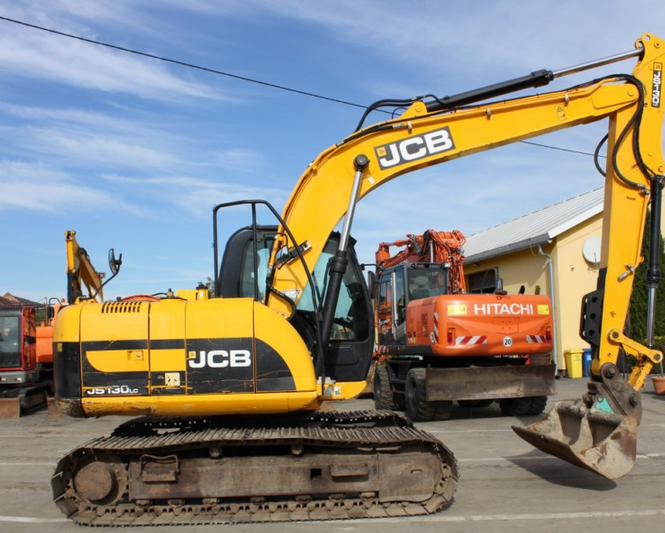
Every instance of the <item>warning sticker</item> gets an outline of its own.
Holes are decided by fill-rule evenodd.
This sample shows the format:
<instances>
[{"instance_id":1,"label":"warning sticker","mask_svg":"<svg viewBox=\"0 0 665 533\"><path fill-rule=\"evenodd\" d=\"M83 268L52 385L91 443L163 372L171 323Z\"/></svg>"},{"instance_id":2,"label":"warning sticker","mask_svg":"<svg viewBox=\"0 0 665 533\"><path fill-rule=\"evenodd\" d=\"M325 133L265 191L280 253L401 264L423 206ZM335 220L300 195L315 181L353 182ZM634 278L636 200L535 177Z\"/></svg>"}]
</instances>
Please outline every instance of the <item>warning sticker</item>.
<instances>
[{"instance_id":1,"label":"warning sticker","mask_svg":"<svg viewBox=\"0 0 665 533\"><path fill-rule=\"evenodd\" d=\"M467 304L452 304L447 306L447 311L449 316L455 316L466 315L468 314L467 309Z\"/></svg>"}]
</instances>

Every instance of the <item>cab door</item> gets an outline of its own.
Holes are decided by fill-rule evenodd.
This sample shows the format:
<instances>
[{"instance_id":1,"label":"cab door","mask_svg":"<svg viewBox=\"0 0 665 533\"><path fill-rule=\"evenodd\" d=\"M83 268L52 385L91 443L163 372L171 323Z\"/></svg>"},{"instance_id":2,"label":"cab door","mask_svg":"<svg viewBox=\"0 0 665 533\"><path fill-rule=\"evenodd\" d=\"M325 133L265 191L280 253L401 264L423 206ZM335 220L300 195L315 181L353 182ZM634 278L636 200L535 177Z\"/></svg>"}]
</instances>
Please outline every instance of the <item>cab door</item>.
<instances>
[{"instance_id":1,"label":"cab door","mask_svg":"<svg viewBox=\"0 0 665 533\"><path fill-rule=\"evenodd\" d=\"M379 295L377 306L377 323L380 344L387 344L404 343L406 336L406 311L407 299L404 268L400 266L385 272L380 276Z\"/></svg>"}]
</instances>

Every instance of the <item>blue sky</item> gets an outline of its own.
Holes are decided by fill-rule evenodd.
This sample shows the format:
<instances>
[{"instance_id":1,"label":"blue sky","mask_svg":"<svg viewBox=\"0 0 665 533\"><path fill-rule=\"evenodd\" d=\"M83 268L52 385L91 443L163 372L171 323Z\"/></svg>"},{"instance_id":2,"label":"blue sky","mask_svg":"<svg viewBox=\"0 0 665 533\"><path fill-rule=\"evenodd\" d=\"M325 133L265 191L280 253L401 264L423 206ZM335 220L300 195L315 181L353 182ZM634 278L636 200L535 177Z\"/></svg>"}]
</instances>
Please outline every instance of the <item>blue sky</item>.
<instances>
[{"instance_id":1,"label":"blue sky","mask_svg":"<svg viewBox=\"0 0 665 533\"><path fill-rule=\"evenodd\" d=\"M3 231L0 291L36 300L66 295L64 231L73 229L98 269L107 271L106 254L110 247L123 254L122 273L105 288L106 298L197 286L213 273L211 208L217 203L246 198L265 198L281 209L298 177L318 153L354 131L362 109L170 64L0 21L0 225ZM322 2L287 0L159 0L0 0L0 16L172 59L362 105L384 98L406 98L428 93L445 96L546 68L555 70L633 49L634 41L646 31L665 38L665 11L660 0L527 2L512 0L489 2L346 0ZM468 235L602 185L589 156L546 149L520 143L400 177L364 199L358 206L353 233L358 241L361 260L371 263L377 243L428 229L460 230ZM603 123L543 136L536 142L591 153L606 129ZM558 80L547 89L556 89L590 79L600 73L629 72L634 64L630 61L598 71Z\"/></svg>"}]
</instances>

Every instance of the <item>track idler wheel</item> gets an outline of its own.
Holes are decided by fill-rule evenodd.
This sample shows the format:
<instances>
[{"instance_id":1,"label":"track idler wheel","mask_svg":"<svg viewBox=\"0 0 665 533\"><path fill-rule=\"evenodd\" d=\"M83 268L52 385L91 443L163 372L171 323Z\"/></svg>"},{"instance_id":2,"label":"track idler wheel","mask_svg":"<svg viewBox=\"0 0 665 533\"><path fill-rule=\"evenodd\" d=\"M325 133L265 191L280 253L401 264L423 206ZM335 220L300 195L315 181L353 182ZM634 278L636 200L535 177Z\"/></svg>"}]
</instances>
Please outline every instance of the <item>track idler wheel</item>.
<instances>
[{"instance_id":1,"label":"track idler wheel","mask_svg":"<svg viewBox=\"0 0 665 533\"><path fill-rule=\"evenodd\" d=\"M587 469L608 479L617 479L630 471L635 461L637 442L637 428L641 419L641 403L639 394L624 380L614 364L606 363L601 370L602 382L592 381L588 383L588 391L581 400L557 402L551 411L541 420L527 427L512 426L513 430L522 438L540 450Z\"/></svg>"},{"instance_id":2,"label":"track idler wheel","mask_svg":"<svg viewBox=\"0 0 665 533\"><path fill-rule=\"evenodd\" d=\"M113 467L109 464L97 461L94 461L81 468L76 474L74 478L74 484L77 494L85 500L96 503L104 502L115 496L118 490L118 482Z\"/></svg>"}]
</instances>

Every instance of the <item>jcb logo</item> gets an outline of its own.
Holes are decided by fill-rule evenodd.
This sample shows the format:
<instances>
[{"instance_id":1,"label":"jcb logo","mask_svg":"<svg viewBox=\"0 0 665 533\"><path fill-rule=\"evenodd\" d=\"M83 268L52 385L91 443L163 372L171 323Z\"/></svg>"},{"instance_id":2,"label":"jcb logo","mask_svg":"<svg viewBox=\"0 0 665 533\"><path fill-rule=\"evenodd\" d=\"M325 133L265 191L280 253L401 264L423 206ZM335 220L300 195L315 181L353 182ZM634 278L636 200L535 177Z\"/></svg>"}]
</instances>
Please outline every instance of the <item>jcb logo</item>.
<instances>
[{"instance_id":1,"label":"jcb logo","mask_svg":"<svg viewBox=\"0 0 665 533\"><path fill-rule=\"evenodd\" d=\"M198 355L193 351L189 352L188 362L189 368L197 369L206 367L213 368L224 368L231 367L235 368L242 367L248 367L252 364L250 351L246 350L212 350L207 352L202 350Z\"/></svg>"},{"instance_id":2,"label":"jcb logo","mask_svg":"<svg viewBox=\"0 0 665 533\"><path fill-rule=\"evenodd\" d=\"M654 63L654 70L652 82L652 98L651 102L653 108L659 108L661 102L662 80L662 73L663 67L662 63Z\"/></svg>"},{"instance_id":3,"label":"jcb logo","mask_svg":"<svg viewBox=\"0 0 665 533\"><path fill-rule=\"evenodd\" d=\"M401 141L376 147L375 150L381 168L385 169L436 154L454 149L455 146L448 127L421 135L410 137Z\"/></svg>"}]
</instances>

